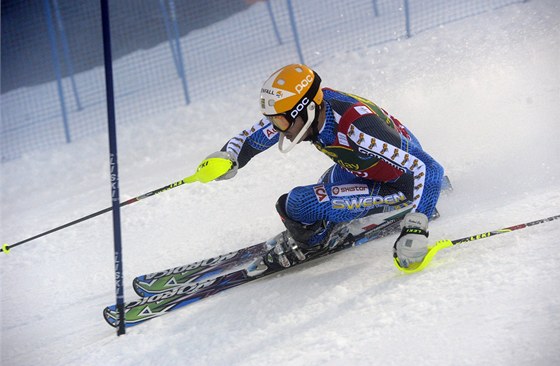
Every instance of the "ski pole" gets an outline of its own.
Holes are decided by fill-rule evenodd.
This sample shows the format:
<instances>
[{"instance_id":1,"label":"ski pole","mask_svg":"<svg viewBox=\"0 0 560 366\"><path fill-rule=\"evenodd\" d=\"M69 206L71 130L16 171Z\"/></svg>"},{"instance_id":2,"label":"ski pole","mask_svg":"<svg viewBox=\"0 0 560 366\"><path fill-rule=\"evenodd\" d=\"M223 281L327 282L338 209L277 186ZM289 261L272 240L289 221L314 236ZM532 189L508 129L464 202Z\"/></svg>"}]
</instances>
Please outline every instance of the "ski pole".
<instances>
[{"instance_id":1,"label":"ski pole","mask_svg":"<svg viewBox=\"0 0 560 366\"><path fill-rule=\"evenodd\" d=\"M428 252L422 261L417 263L414 263L407 268L401 266L395 254L394 261L397 268L406 273L413 273L421 271L428 265L439 250L456 245L474 241L501 234L507 233L529 227L559 219L560 219L560 215L556 215L550 217L530 222L512 226L493 231L478 234L471 236L453 240L445 239L438 241L433 245L428 247Z\"/></svg>"},{"instance_id":2,"label":"ski pole","mask_svg":"<svg viewBox=\"0 0 560 366\"><path fill-rule=\"evenodd\" d=\"M185 184L197 182L207 183L219 177L229 170L232 166L232 161L221 158L211 158L205 160L198 166L197 170L193 175L155 190L154 190L120 203L120 207L125 206ZM13 244L3 244L0 251L4 253L8 254L12 248L68 227L95 217L112 210L112 206L75 220Z\"/></svg>"},{"instance_id":3,"label":"ski pole","mask_svg":"<svg viewBox=\"0 0 560 366\"><path fill-rule=\"evenodd\" d=\"M26 239L10 245L4 244L1 251L7 254L12 248L33 240L44 236L60 230L103 214L112 210L112 207L109 207L80 218L31 237ZM120 207L122 207L163 192L168 190L179 186L185 183L185 179L175 182L155 190L154 190L120 203Z\"/></svg>"}]
</instances>

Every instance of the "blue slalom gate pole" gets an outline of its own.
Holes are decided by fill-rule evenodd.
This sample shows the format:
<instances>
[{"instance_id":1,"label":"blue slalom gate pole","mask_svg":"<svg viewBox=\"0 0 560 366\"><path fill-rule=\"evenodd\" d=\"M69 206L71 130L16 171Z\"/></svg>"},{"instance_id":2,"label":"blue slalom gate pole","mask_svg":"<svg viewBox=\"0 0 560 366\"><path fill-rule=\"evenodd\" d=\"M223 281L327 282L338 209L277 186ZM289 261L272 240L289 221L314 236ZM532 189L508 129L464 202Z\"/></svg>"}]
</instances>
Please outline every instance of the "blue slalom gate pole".
<instances>
[{"instance_id":1,"label":"blue slalom gate pole","mask_svg":"<svg viewBox=\"0 0 560 366\"><path fill-rule=\"evenodd\" d=\"M111 43L109 9L108 0L101 0L101 9L103 37L106 90L108 121L110 160L111 191L112 203L114 241L114 258L115 276L116 304L120 320L117 332L118 336L125 334L125 323L123 273L120 208L119 185L117 150L117 142L113 82Z\"/></svg>"}]
</instances>

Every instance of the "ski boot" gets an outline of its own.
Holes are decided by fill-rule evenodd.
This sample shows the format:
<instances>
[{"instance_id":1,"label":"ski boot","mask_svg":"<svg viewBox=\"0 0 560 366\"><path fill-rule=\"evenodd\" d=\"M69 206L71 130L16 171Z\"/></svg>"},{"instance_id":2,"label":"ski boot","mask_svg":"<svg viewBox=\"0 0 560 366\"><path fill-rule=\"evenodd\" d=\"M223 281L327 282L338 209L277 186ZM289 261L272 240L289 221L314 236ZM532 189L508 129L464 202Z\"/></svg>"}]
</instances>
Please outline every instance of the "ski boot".
<instances>
[{"instance_id":1,"label":"ski boot","mask_svg":"<svg viewBox=\"0 0 560 366\"><path fill-rule=\"evenodd\" d=\"M283 194L278 200L276 204L276 209L280 216L287 231L278 235L270 241L271 247L265 257L267 262L271 264L275 263L285 268L290 266L294 263L304 261L308 252L315 251L320 247L322 239L327 233L328 228L326 222L321 220L311 224L302 223L292 219L288 214L286 210L287 194Z\"/></svg>"},{"instance_id":2,"label":"ski boot","mask_svg":"<svg viewBox=\"0 0 560 366\"><path fill-rule=\"evenodd\" d=\"M293 236L289 231L285 231L279 234L267 242L267 246L268 250L265 257L265 263L270 266L280 266L286 268L300 262L304 261L310 257L319 255L323 252L328 252L341 245L345 245L351 238L345 224L341 223L333 225L322 221L314 225L312 231L317 235L322 238L317 244L310 246L305 243L296 241Z\"/></svg>"}]
</instances>

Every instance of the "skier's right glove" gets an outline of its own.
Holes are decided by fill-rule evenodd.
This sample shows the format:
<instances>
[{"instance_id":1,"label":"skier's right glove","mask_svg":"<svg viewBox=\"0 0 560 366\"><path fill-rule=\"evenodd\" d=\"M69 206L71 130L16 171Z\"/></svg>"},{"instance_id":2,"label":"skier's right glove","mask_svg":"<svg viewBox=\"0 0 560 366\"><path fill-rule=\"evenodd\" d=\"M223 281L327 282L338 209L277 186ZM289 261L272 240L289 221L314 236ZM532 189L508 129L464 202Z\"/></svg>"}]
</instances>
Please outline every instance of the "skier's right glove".
<instances>
[{"instance_id":1,"label":"skier's right glove","mask_svg":"<svg viewBox=\"0 0 560 366\"><path fill-rule=\"evenodd\" d=\"M394 256L402 268L407 268L416 263L422 262L428 251L428 219L426 215L418 212L413 212L406 215L401 223L402 230L400 235L397 239L394 246Z\"/></svg>"},{"instance_id":2,"label":"skier's right glove","mask_svg":"<svg viewBox=\"0 0 560 366\"><path fill-rule=\"evenodd\" d=\"M236 158L228 152L222 151L218 151L205 158L199 165L195 174L185 179L186 183L190 183L198 181L204 183L216 180L224 180L232 178L236 175L238 168L238 164Z\"/></svg>"}]
</instances>

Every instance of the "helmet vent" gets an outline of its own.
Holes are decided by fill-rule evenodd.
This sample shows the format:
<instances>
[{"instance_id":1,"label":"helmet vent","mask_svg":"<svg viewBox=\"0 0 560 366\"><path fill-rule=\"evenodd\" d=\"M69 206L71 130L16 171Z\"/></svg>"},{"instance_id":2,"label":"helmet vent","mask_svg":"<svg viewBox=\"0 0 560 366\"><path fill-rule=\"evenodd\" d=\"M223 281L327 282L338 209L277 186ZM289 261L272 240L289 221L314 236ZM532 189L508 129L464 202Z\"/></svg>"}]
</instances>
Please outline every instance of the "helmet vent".
<instances>
[{"instance_id":1,"label":"helmet vent","mask_svg":"<svg viewBox=\"0 0 560 366\"><path fill-rule=\"evenodd\" d=\"M285 84L285 80L283 79L279 79L278 78L277 83L282 86L283 85Z\"/></svg>"}]
</instances>

